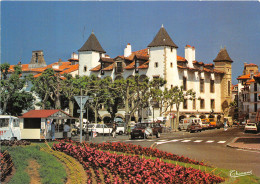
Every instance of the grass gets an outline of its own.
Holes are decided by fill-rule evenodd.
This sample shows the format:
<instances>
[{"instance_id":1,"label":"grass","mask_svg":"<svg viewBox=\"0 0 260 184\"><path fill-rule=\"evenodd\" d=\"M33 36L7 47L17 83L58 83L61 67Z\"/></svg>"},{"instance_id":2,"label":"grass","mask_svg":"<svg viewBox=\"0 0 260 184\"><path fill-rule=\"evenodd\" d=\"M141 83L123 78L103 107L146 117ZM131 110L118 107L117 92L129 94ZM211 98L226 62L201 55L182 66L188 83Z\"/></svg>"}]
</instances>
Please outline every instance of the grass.
<instances>
[{"instance_id":1,"label":"grass","mask_svg":"<svg viewBox=\"0 0 260 184\"><path fill-rule=\"evenodd\" d=\"M41 179L41 183L46 184L61 184L65 183L66 178L66 171L62 163L58 161L55 157L45 152L41 151L40 150L40 146L44 147L44 144L33 144L29 146L22 146L6 147L4 146L0 148L3 150L8 150L11 155L16 171L14 175L10 181L8 182L11 184L25 184L30 183L30 178L29 176L25 171L28 166L28 162L30 159L34 159L39 163L40 167L39 172Z\"/></svg>"}]
</instances>

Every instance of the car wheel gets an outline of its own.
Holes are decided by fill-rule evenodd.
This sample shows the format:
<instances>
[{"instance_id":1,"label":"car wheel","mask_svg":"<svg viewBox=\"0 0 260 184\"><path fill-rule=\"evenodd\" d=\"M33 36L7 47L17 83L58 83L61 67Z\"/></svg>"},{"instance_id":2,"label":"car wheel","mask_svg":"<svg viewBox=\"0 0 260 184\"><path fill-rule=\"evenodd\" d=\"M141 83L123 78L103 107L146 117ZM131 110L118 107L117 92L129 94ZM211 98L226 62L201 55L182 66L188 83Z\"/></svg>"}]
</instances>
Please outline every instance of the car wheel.
<instances>
[{"instance_id":1,"label":"car wheel","mask_svg":"<svg viewBox=\"0 0 260 184\"><path fill-rule=\"evenodd\" d=\"M160 132L157 132L156 137L159 138L160 138Z\"/></svg>"},{"instance_id":2,"label":"car wheel","mask_svg":"<svg viewBox=\"0 0 260 184\"><path fill-rule=\"evenodd\" d=\"M190 133L193 133L195 131L191 130L190 129Z\"/></svg>"},{"instance_id":3,"label":"car wheel","mask_svg":"<svg viewBox=\"0 0 260 184\"><path fill-rule=\"evenodd\" d=\"M123 131L119 131L119 133L117 134L122 135L123 133Z\"/></svg>"}]
</instances>

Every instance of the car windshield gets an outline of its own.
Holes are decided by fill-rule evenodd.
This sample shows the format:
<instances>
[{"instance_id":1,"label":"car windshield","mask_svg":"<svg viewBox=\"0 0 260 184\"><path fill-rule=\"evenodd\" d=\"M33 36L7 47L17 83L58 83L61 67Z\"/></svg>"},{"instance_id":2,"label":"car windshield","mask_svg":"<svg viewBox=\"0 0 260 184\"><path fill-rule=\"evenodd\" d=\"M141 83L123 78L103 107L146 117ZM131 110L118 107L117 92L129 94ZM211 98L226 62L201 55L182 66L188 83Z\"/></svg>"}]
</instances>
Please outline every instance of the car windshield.
<instances>
[{"instance_id":1,"label":"car windshield","mask_svg":"<svg viewBox=\"0 0 260 184\"><path fill-rule=\"evenodd\" d=\"M253 123L248 123L247 126L255 126L255 124Z\"/></svg>"},{"instance_id":2,"label":"car windshield","mask_svg":"<svg viewBox=\"0 0 260 184\"><path fill-rule=\"evenodd\" d=\"M94 126L94 124L90 124L89 123L88 128L93 128Z\"/></svg>"},{"instance_id":3,"label":"car windshield","mask_svg":"<svg viewBox=\"0 0 260 184\"><path fill-rule=\"evenodd\" d=\"M139 128L146 128L147 126L147 124L141 123L139 124L137 124L136 127Z\"/></svg>"}]
</instances>

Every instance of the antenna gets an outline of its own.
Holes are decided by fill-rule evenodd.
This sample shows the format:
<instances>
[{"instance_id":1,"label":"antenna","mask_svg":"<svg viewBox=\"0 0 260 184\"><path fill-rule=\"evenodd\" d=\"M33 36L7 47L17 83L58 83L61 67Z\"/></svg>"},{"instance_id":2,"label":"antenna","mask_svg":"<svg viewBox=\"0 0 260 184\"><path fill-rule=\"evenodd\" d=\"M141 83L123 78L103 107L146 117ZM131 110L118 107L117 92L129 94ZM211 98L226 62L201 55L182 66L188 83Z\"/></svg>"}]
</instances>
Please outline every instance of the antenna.
<instances>
[{"instance_id":1,"label":"antenna","mask_svg":"<svg viewBox=\"0 0 260 184\"><path fill-rule=\"evenodd\" d=\"M85 29L86 29L84 25L83 31L83 35L82 33L83 39L84 42L85 38L84 40L85 33Z\"/></svg>"}]
</instances>

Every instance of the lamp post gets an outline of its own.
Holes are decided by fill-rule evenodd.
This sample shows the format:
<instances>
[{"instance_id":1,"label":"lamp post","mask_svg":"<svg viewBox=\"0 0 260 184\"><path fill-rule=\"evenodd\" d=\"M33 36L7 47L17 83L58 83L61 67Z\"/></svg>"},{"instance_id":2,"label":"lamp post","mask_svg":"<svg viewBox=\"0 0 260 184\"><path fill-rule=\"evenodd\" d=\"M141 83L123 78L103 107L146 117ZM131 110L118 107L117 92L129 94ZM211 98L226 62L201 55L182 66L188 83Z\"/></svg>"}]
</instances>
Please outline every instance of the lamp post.
<instances>
[{"instance_id":1,"label":"lamp post","mask_svg":"<svg viewBox=\"0 0 260 184\"><path fill-rule=\"evenodd\" d=\"M87 135L86 140L89 141L89 134L88 130L89 118L88 109L89 103L92 103L93 102L93 98L91 97L89 97L87 101L87 122L86 135L87 133L86 137Z\"/></svg>"},{"instance_id":2,"label":"lamp post","mask_svg":"<svg viewBox=\"0 0 260 184\"><path fill-rule=\"evenodd\" d=\"M153 108L153 123L154 121L154 107L157 103L157 101L153 99L153 100L150 101L151 104Z\"/></svg>"}]
</instances>

